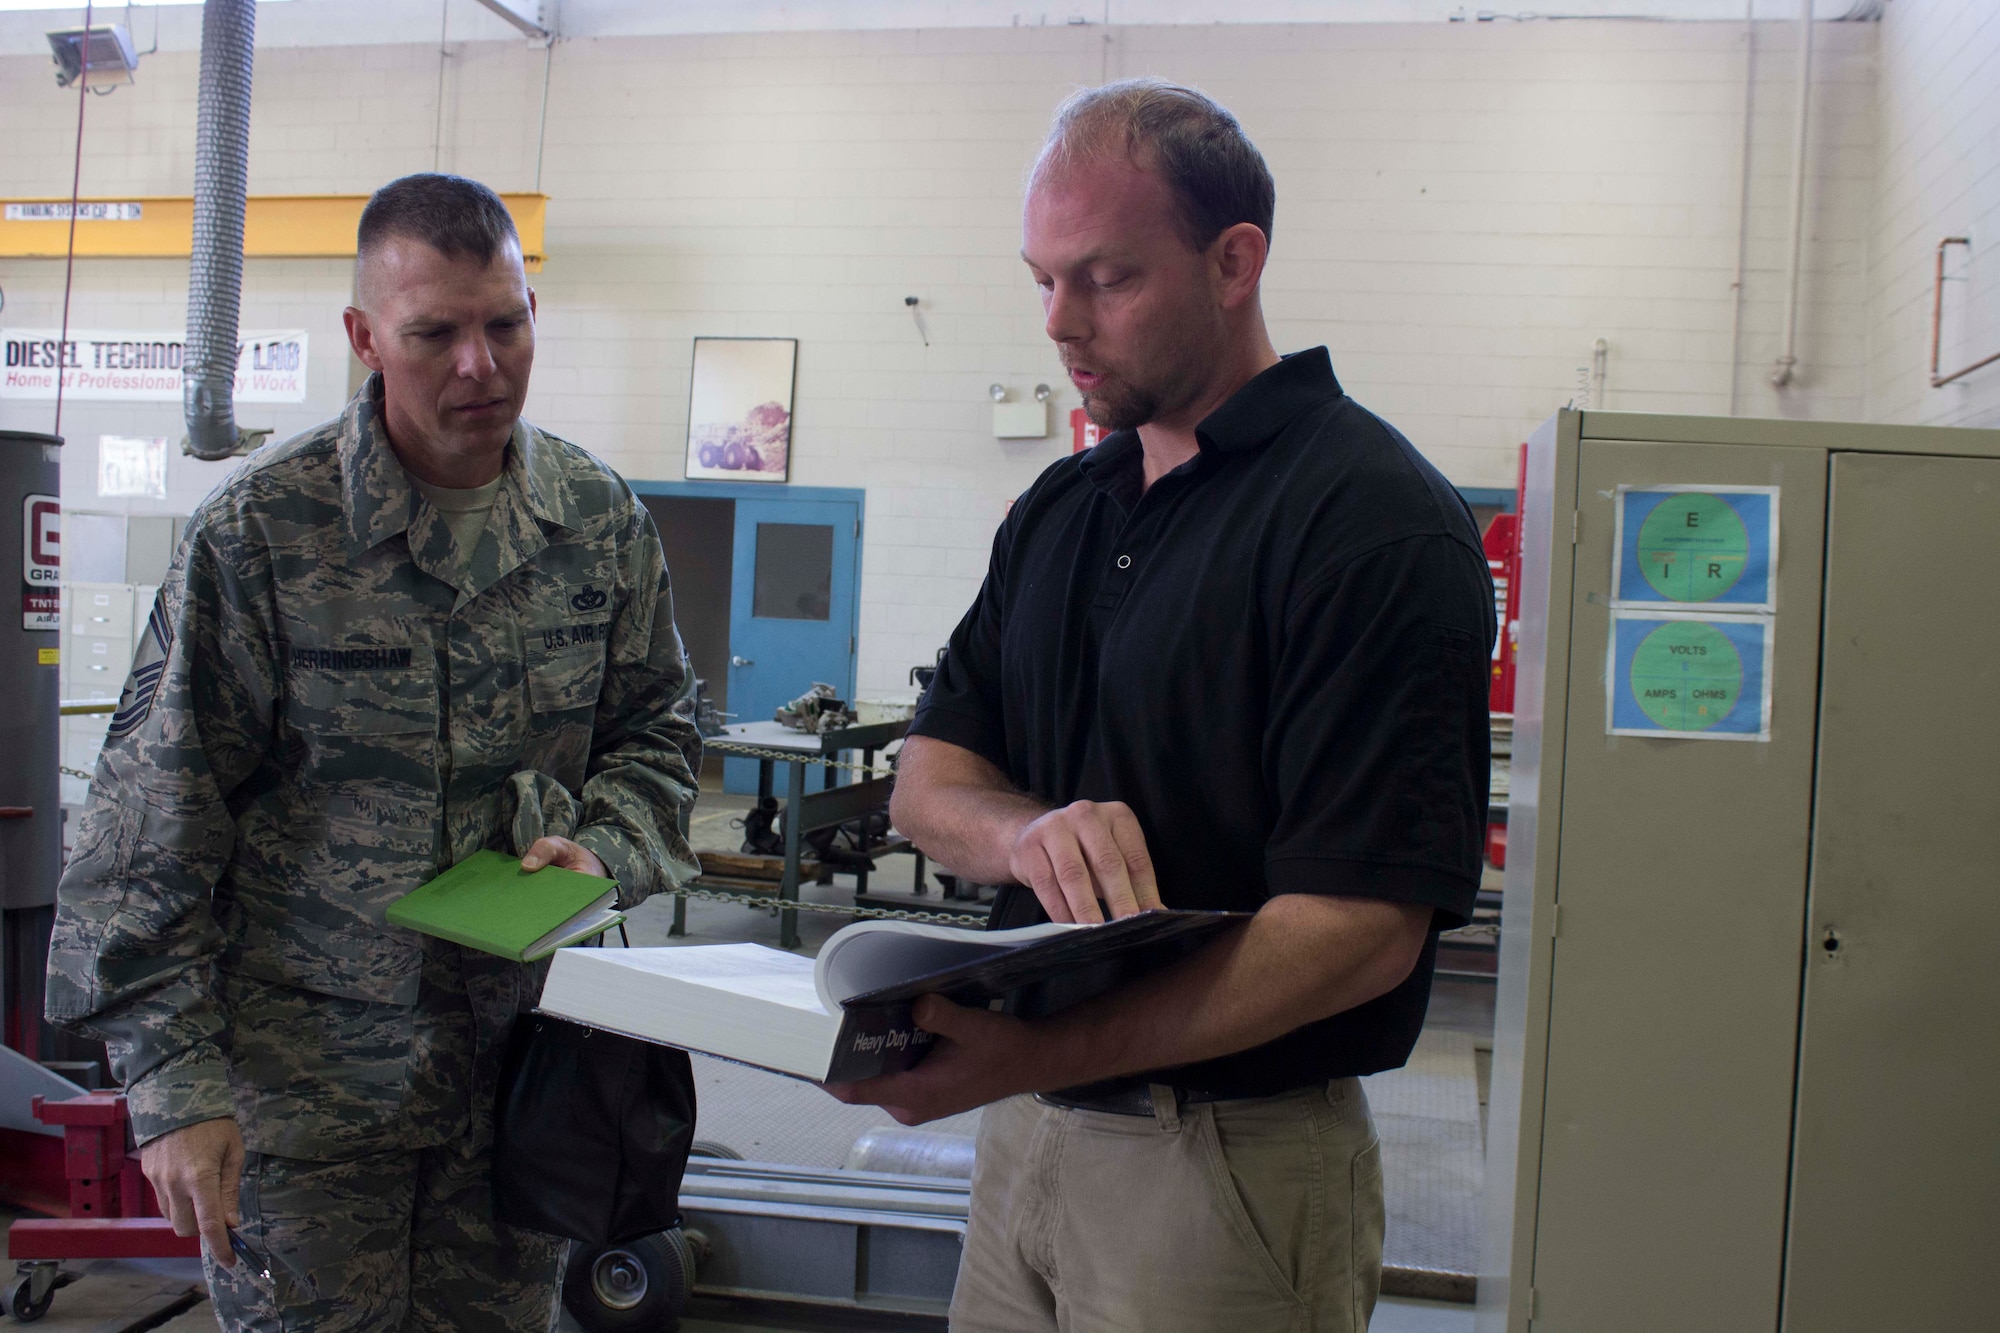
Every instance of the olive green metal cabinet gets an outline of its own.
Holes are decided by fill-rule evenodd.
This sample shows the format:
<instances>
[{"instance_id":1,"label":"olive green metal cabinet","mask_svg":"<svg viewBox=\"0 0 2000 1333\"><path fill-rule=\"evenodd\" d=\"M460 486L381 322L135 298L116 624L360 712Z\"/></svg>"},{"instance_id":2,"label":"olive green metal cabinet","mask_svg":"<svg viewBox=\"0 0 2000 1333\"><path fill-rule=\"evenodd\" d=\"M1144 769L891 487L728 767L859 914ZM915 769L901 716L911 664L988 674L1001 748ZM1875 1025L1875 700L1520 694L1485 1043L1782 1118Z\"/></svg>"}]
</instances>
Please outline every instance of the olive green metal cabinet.
<instances>
[{"instance_id":1,"label":"olive green metal cabinet","mask_svg":"<svg viewBox=\"0 0 2000 1333\"><path fill-rule=\"evenodd\" d=\"M1479 1314L1480 1333L1828 1333L1992 1327L1991 1271L2000 1237L2000 432L1562 411L1529 443L1520 649Z\"/></svg>"}]
</instances>

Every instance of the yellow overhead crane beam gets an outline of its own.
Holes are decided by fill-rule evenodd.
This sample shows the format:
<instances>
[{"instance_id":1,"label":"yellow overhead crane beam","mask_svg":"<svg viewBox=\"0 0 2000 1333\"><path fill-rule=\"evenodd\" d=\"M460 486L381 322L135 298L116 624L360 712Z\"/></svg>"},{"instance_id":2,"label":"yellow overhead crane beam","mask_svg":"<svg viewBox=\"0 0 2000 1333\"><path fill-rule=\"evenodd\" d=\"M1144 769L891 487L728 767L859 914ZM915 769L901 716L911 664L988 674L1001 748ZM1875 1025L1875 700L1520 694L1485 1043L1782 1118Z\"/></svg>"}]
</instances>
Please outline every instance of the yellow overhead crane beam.
<instances>
[{"instance_id":1,"label":"yellow overhead crane beam","mask_svg":"<svg viewBox=\"0 0 2000 1333\"><path fill-rule=\"evenodd\" d=\"M355 254L358 221L369 196L361 195L252 196L247 200L244 252L250 258L341 257ZM78 200L75 254L87 257L187 257L191 251L193 216L192 197L127 197ZM0 258L63 257L69 252L69 199L5 198L0 205ZM544 258L544 224L548 195L530 193L501 195L519 231L527 270L540 271Z\"/></svg>"}]
</instances>

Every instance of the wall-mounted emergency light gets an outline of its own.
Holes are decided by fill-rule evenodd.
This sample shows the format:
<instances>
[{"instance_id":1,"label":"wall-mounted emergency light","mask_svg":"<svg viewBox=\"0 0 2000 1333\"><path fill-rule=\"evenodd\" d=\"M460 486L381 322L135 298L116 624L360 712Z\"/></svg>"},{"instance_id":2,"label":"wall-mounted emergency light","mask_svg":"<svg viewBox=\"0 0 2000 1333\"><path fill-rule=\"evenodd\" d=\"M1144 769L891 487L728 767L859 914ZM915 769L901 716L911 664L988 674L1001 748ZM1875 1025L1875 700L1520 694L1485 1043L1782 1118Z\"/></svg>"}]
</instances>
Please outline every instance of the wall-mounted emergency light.
<instances>
[{"instance_id":1,"label":"wall-mounted emergency light","mask_svg":"<svg viewBox=\"0 0 2000 1333\"><path fill-rule=\"evenodd\" d=\"M996 437L1005 439L1044 438L1048 435L1048 400L1051 392L1046 384L1037 384L1033 402L1013 402L1008 389L1003 384L995 383L989 387L989 397L993 400L994 432Z\"/></svg>"}]
</instances>

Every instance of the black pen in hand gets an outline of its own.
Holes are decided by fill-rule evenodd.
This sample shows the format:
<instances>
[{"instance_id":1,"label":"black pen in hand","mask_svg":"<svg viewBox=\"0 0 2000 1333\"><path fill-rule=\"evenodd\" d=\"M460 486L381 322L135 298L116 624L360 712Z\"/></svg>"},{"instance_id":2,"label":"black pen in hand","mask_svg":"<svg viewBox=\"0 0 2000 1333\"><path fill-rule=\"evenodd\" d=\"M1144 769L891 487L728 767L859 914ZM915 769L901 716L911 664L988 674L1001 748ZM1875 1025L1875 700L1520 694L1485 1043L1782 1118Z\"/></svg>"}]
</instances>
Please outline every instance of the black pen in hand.
<instances>
[{"instance_id":1,"label":"black pen in hand","mask_svg":"<svg viewBox=\"0 0 2000 1333\"><path fill-rule=\"evenodd\" d=\"M246 1266L253 1282L268 1290L276 1290L273 1273L268 1261L253 1250L234 1227L227 1229L231 1249ZM317 1286L309 1275L281 1256L275 1256L288 1275L295 1280L310 1298L317 1301L319 1297Z\"/></svg>"}]
</instances>

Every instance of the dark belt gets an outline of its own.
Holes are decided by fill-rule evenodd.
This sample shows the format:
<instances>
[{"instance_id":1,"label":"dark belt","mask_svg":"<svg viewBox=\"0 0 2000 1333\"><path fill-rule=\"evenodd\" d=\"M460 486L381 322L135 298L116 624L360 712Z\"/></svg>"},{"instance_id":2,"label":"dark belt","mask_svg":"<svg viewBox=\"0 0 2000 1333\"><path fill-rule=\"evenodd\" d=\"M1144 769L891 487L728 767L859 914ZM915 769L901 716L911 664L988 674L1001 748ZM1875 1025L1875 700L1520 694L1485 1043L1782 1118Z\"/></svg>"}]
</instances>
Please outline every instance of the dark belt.
<instances>
[{"instance_id":1,"label":"dark belt","mask_svg":"<svg viewBox=\"0 0 2000 1333\"><path fill-rule=\"evenodd\" d=\"M1063 1109L1089 1111L1125 1116L1154 1117L1155 1111L1150 1085L1138 1085L1127 1089L1075 1097L1063 1092L1035 1093L1035 1099L1042 1104ZM1177 1107L1236 1099L1200 1090L1173 1088Z\"/></svg>"}]
</instances>

